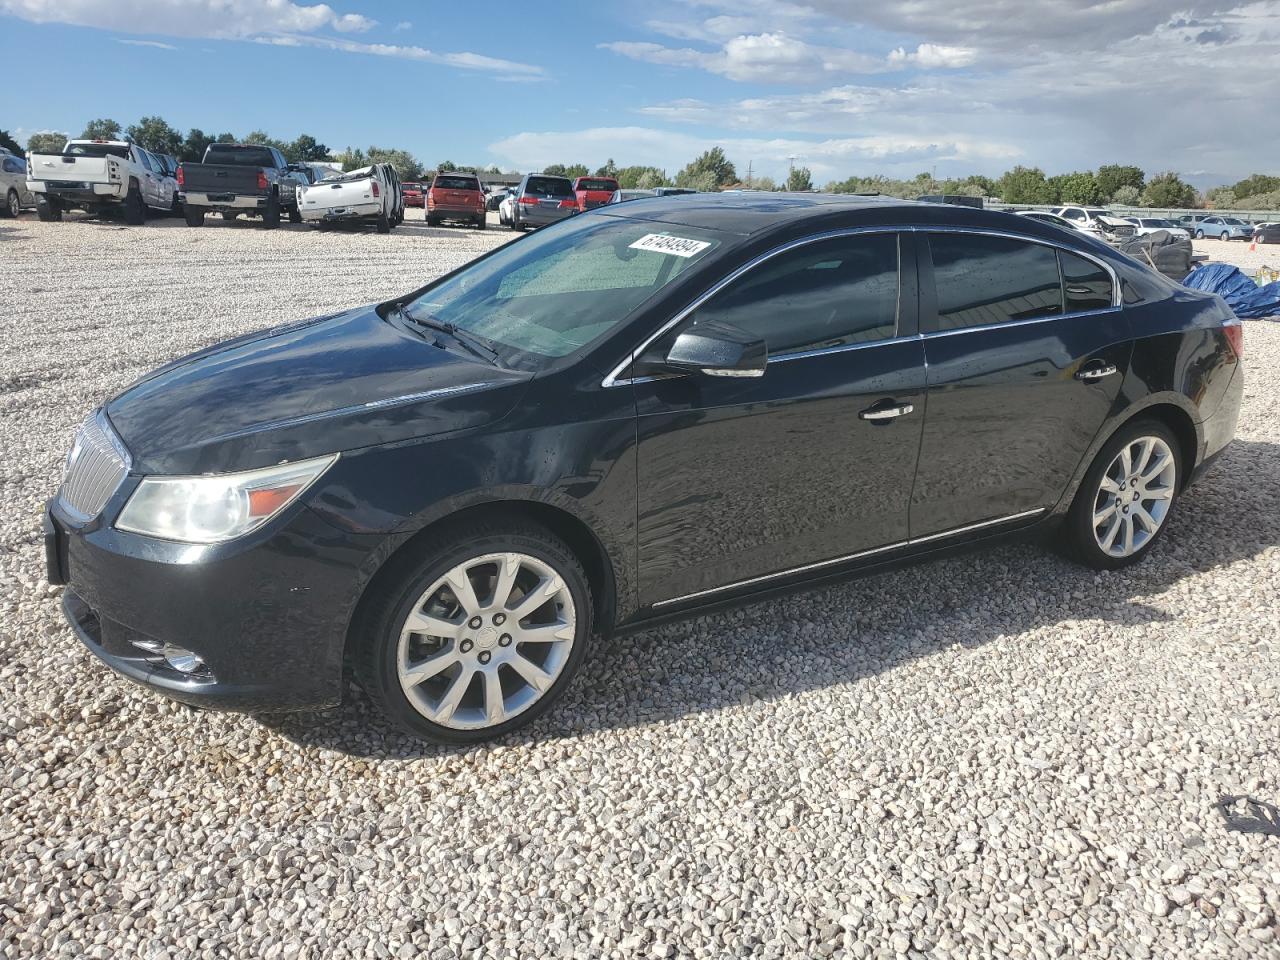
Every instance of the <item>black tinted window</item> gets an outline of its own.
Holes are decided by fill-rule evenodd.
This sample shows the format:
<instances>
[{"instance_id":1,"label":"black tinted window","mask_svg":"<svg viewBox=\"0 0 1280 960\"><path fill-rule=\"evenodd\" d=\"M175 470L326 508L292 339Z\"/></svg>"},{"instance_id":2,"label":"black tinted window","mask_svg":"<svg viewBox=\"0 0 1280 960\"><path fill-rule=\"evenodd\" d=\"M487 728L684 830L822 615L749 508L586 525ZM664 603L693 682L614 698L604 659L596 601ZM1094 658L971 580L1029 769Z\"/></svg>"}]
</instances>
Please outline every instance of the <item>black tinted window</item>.
<instances>
[{"instance_id":1,"label":"black tinted window","mask_svg":"<svg viewBox=\"0 0 1280 960\"><path fill-rule=\"evenodd\" d=\"M723 321L764 338L772 355L891 338L896 332L899 286L898 239L893 233L840 238L804 245L777 256L746 273L696 311L695 322Z\"/></svg>"},{"instance_id":2,"label":"black tinted window","mask_svg":"<svg viewBox=\"0 0 1280 960\"><path fill-rule=\"evenodd\" d=\"M1109 273L1101 266L1085 258L1059 250L1059 260L1061 267L1067 312L1101 309L1111 307L1114 302L1113 284Z\"/></svg>"},{"instance_id":3,"label":"black tinted window","mask_svg":"<svg viewBox=\"0 0 1280 960\"><path fill-rule=\"evenodd\" d=\"M524 192L529 195L551 198L563 198L574 199L572 184L568 179L555 177L529 177L525 184Z\"/></svg>"},{"instance_id":4,"label":"black tinted window","mask_svg":"<svg viewBox=\"0 0 1280 960\"><path fill-rule=\"evenodd\" d=\"M235 165L245 165L259 167L271 167L275 165L272 152L269 148L258 146L246 146L215 144L207 148L204 162L210 164Z\"/></svg>"},{"instance_id":5,"label":"black tinted window","mask_svg":"<svg viewBox=\"0 0 1280 960\"><path fill-rule=\"evenodd\" d=\"M437 176L434 181L433 186L440 188L462 190L480 190L478 180L473 177L455 176Z\"/></svg>"},{"instance_id":6,"label":"black tinted window","mask_svg":"<svg viewBox=\"0 0 1280 960\"><path fill-rule=\"evenodd\" d=\"M938 329L944 330L1021 320L1060 314L1062 310L1062 294L1055 250L1051 247L1007 238L957 233L933 235L929 237L937 293Z\"/></svg>"}]
</instances>

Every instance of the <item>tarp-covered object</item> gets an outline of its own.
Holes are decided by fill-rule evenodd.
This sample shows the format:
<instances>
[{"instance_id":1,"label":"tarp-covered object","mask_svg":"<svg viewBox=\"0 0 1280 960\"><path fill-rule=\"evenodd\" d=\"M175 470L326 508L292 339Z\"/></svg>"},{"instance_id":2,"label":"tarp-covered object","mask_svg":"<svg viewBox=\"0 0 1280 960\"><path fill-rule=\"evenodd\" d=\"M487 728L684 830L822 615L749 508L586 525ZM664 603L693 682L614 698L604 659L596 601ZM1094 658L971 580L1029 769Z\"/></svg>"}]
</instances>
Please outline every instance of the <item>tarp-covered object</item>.
<instances>
[{"instance_id":1,"label":"tarp-covered object","mask_svg":"<svg viewBox=\"0 0 1280 960\"><path fill-rule=\"evenodd\" d=\"M1193 252L1191 240L1187 236L1173 234L1165 230L1159 230L1151 234L1133 237L1122 242L1119 247L1122 252L1152 266L1167 277L1180 281L1190 272Z\"/></svg>"},{"instance_id":2,"label":"tarp-covered object","mask_svg":"<svg viewBox=\"0 0 1280 960\"><path fill-rule=\"evenodd\" d=\"M1228 264L1210 263L1196 269L1182 281L1185 286L1219 294L1238 317L1255 319L1273 317L1280 317L1280 280L1260 287L1238 268Z\"/></svg>"}]
</instances>

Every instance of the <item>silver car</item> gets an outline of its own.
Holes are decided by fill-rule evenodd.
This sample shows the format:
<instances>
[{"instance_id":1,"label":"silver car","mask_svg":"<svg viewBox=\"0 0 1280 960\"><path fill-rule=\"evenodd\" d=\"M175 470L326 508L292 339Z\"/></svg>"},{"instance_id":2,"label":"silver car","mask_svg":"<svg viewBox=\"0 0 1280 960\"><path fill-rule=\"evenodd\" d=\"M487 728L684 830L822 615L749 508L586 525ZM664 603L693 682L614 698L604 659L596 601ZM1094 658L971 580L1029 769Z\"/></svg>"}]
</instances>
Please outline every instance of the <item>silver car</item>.
<instances>
[{"instance_id":1,"label":"silver car","mask_svg":"<svg viewBox=\"0 0 1280 960\"><path fill-rule=\"evenodd\" d=\"M0 207L0 215L12 218L17 217L23 209L35 208L35 198L26 185L27 167L25 159L6 150L0 149L0 198L4 199Z\"/></svg>"},{"instance_id":2,"label":"silver car","mask_svg":"<svg viewBox=\"0 0 1280 960\"><path fill-rule=\"evenodd\" d=\"M511 229L515 230L543 226L565 219L578 213L577 199L573 189L572 181L564 177L539 174L527 174L516 189L512 205Z\"/></svg>"},{"instance_id":3,"label":"silver car","mask_svg":"<svg viewBox=\"0 0 1280 960\"><path fill-rule=\"evenodd\" d=\"M1254 230L1252 225L1238 218L1222 216L1209 216L1200 221L1196 226L1195 231L1196 238L1215 238L1223 240L1238 239L1252 239Z\"/></svg>"}]
</instances>

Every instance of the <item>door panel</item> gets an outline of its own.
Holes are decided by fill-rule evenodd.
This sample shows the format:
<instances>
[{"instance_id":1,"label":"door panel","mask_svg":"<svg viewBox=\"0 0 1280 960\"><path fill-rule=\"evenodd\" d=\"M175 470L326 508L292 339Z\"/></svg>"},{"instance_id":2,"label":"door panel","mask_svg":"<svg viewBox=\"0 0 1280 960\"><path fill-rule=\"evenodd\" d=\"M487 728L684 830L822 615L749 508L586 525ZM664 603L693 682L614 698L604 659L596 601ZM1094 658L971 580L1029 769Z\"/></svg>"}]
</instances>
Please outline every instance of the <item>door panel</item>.
<instances>
[{"instance_id":1,"label":"door panel","mask_svg":"<svg viewBox=\"0 0 1280 960\"><path fill-rule=\"evenodd\" d=\"M1051 506L1057 502L1085 452L1112 407L1128 367L1133 342L1124 312L1110 307L1082 313L1033 317L975 328L946 328L947 318L939 320L929 244L923 235L920 239L922 326L928 371L928 401L920 457L910 508L911 537L920 537L963 525ZM1097 291L1069 280L1068 297L1085 304ZM1019 306L1043 313L1044 300L1033 297L1017 301ZM1086 366L1090 372L1115 367L1114 373L1093 379L1076 378ZM984 303L978 312L989 312L994 304Z\"/></svg>"},{"instance_id":2,"label":"door panel","mask_svg":"<svg viewBox=\"0 0 1280 960\"><path fill-rule=\"evenodd\" d=\"M762 259L704 303L666 336L671 341L683 328L714 320L765 340L771 356L762 378L727 378L698 374L635 381L638 418L638 561L642 603L668 600L907 539L907 510L923 419L924 356L916 325L917 306L914 247L908 237L901 257L897 235L880 231L799 242ZM667 348L661 338L654 348L660 358Z\"/></svg>"}]
</instances>

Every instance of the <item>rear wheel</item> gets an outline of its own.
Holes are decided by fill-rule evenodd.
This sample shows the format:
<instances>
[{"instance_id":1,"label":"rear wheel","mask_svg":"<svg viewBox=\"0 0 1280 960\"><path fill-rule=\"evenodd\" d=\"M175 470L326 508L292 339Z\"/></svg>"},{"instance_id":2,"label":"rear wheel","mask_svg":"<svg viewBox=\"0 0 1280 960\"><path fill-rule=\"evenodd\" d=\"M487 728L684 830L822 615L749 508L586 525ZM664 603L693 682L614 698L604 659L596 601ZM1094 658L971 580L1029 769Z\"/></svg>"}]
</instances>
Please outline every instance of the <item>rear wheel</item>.
<instances>
[{"instance_id":1,"label":"rear wheel","mask_svg":"<svg viewBox=\"0 0 1280 960\"><path fill-rule=\"evenodd\" d=\"M130 225L141 225L145 223L146 209L139 189L136 183L131 181L123 205L123 213L125 222Z\"/></svg>"},{"instance_id":2,"label":"rear wheel","mask_svg":"<svg viewBox=\"0 0 1280 960\"><path fill-rule=\"evenodd\" d=\"M539 526L515 522L501 525L479 524L455 529L452 535L431 547L380 588L367 609L353 661L357 677L381 710L391 719L415 735L446 743L472 743L498 736L529 723L558 699L583 660L591 633L591 596L588 582L579 560L561 540Z\"/></svg>"},{"instance_id":3,"label":"rear wheel","mask_svg":"<svg viewBox=\"0 0 1280 960\"><path fill-rule=\"evenodd\" d=\"M186 224L190 227L199 227L203 226L205 217L205 211L201 208L189 206L184 207L184 217Z\"/></svg>"},{"instance_id":4,"label":"rear wheel","mask_svg":"<svg viewBox=\"0 0 1280 960\"><path fill-rule=\"evenodd\" d=\"M262 221L264 229L275 229L279 226L281 218L281 207L279 198L277 194L273 193L269 196L262 214Z\"/></svg>"},{"instance_id":5,"label":"rear wheel","mask_svg":"<svg viewBox=\"0 0 1280 960\"><path fill-rule=\"evenodd\" d=\"M434 227L440 226L441 222L440 218L430 215L426 215L426 221L427 225Z\"/></svg>"},{"instance_id":6,"label":"rear wheel","mask_svg":"<svg viewBox=\"0 0 1280 960\"><path fill-rule=\"evenodd\" d=\"M376 229L379 234L386 234L391 232L391 223L387 214L384 212L378 215L376 222Z\"/></svg>"},{"instance_id":7,"label":"rear wheel","mask_svg":"<svg viewBox=\"0 0 1280 960\"><path fill-rule=\"evenodd\" d=\"M487 215L481 214L477 219L475 224L478 230L483 230L487 229Z\"/></svg>"},{"instance_id":8,"label":"rear wheel","mask_svg":"<svg viewBox=\"0 0 1280 960\"><path fill-rule=\"evenodd\" d=\"M288 215L290 223L297 224L302 222L302 216L299 208L295 207L290 207L288 211Z\"/></svg>"},{"instance_id":9,"label":"rear wheel","mask_svg":"<svg viewBox=\"0 0 1280 960\"><path fill-rule=\"evenodd\" d=\"M4 215L10 218L17 218L21 211L20 199L15 189L11 189L7 192L6 199L3 211Z\"/></svg>"},{"instance_id":10,"label":"rear wheel","mask_svg":"<svg viewBox=\"0 0 1280 960\"><path fill-rule=\"evenodd\" d=\"M56 198L46 198L42 195L37 195L37 211L38 219L43 222L60 222L63 218L63 210L61 201Z\"/></svg>"},{"instance_id":11,"label":"rear wheel","mask_svg":"<svg viewBox=\"0 0 1280 960\"><path fill-rule=\"evenodd\" d=\"M1123 427L1100 451L1079 489L1067 520L1068 541L1076 559L1096 569L1116 569L1141 560L1164 530L1182 482L1183 468L1178 441L1170 429L1158 421L1141 419Z\"/></svg>"}]
</instances>

